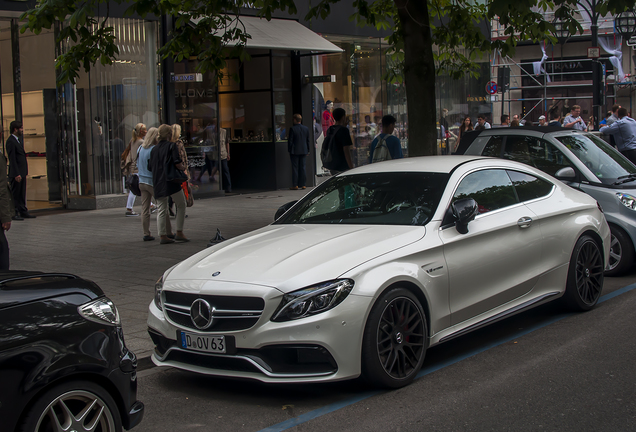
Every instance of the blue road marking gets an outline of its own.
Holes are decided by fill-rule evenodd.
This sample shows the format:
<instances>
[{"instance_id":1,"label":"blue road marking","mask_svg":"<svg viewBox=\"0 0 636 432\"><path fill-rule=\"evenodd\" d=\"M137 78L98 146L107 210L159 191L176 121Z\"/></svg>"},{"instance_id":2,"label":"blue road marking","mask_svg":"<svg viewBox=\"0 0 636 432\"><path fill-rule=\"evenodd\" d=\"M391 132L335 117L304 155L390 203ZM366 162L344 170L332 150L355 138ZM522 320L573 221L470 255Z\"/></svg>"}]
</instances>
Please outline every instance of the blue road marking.
<instances>
[{"instance_id":1,"label":"blue road marking","mask_svg":"<svg viewBox=\"0 0 636 432\"><path fill-rule=\"evenodd\" d=\"M532 327L523 329L513 335L494 340L488 344L463 354L452 357L445 362L425 367L418 374L416 379L437 371L495 347L514 340L520 337L533 332L563 319L578 314L573 312L556 315ZM280 432L324 415L354 404L374 396L389 392L384 390L380 390L361 393L353 397L322 407L285 421L260 430L259 432ZM622 288L601 297L597 303L601 303L616 297L632 290L636 288L636 283Z\"/></svg>"}]
</instances>

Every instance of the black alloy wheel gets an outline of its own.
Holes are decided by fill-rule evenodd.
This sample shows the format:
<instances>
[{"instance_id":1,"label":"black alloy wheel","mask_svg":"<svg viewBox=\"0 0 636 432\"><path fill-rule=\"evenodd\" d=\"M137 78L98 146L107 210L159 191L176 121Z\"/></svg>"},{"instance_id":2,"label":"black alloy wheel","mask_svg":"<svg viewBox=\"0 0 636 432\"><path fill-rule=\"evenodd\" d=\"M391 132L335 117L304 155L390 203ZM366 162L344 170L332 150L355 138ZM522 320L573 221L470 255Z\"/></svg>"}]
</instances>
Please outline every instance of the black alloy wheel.
<instances>
[{"instance_id":1,"label":"black alloy wheel","mask_svg":"<svg viewBox=\"0 0 636 432\"><path fill-rule=\"evenodd\" d=\"M602 251L597 242L589 236L583 235L577 242L572 255L569 268L566 290L564 300L571 309L582 311L590 310L597 303L602 291L604 280L604 261Z\"/></svg>"},{"instance_id":2,"label":"black alloy wheel","mask_svg":"<svg viewBox=\"0 0 636 432\"><path fill-rule=\"evenodd\" d=\"M425 314L419 301L409 290L398 288L385 293L374 306L369 317L365 331L363 346L362 366L365 377L374 384L383 387L398 388L406 385L413 381L423 364L427 343L427 328Z\"/></svg>"}]
</instances>

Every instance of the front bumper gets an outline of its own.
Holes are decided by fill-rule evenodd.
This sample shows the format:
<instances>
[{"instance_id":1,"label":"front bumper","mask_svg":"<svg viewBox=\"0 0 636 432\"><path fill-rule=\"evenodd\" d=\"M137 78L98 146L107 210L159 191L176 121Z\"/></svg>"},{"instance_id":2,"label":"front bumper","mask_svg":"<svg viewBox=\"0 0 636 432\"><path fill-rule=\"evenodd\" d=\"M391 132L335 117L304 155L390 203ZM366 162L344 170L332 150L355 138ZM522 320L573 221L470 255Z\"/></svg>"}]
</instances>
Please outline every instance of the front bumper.
<instances>
[{"instance_id":1,"label":"front bumper","mask_svg":"<svg viewBox=\"0 0 636 432\"><path fill-rule=\"evenodd\" d=\"M223 335L234 344L228 343L233 349L228 348L228 354L202 353L181 348L177 333L182 330L196 334L192 329L182 328L167 320L163 312L152 302L149 309L148 330L156 346L151 360L158 366L169 366L199 373L218 376L255 379L264 382L279 383L335 381L354 378L360 375L360 359L364 324L373 299L350 294L340 305L329 311L313 316L297 320L279 323L268 320L279 302L266 300L265 310L256 324L247 330L222 332L198 332L207 335Z\"/></svg>"}]
</instances>

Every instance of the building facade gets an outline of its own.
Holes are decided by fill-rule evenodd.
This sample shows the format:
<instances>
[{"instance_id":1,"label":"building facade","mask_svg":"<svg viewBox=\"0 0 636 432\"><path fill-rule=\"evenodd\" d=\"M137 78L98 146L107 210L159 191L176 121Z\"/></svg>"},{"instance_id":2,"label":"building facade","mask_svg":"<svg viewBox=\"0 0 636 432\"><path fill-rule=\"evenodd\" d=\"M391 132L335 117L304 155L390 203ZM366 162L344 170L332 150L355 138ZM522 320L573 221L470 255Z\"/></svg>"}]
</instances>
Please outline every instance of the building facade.
<instances>
[{"instance_id":1,"label":"building facade","mask_svg":"<svg viewBox=\"0 0 636 432\"><path fill-rule=\"evenodd\" d=\"M29 170L27 197L31 209L57 206L78 209L125 206L125 186L120 167L120 156L131 139L134 126L141 122L148 128L165 123L181 125L194 183L195 198L223 194L229 187L220 171L226 166L220 163L222 136L228 141L230 150L227 162L233 191L273 190L291 186L291 163L287 150L286 131L292 126L292 114L303 115L303 123L313 131L313 119L322 127L328 100L347 111L349 129L354 145L353 159L356 166L368 163L370 142L380 132L382 115L390 114L397 118L395 135L399 136L405 155L409 147L405 85L387 83L384 77L388 67L386 33L350 22L352 6L343 2L332 6L332 12L327 20L303 21L306 11L301 8L296 16L281 14L262 33L274 32L291 21L319 39L315 45L296 46L293 34L277 45L255 37L248 46L251 61L228 60L225 76L218 84L214 73L196 73L196 58L177 63L160 60L155 52L166 41L170 20L125 17L121 6L111 3L109 24L114 27L120 54L112 66L95 65L88 73L81 72L76 84L56 87L55 57L69 47L64 43L57 45L55 35L61 26L37 35L19 32L19 15L35 3L0 0L0 75L2 99L0 110L4 144L10 122L17 118L24 122L24 145L28 154ZM489 78L486 72L479 79L467 78L458 82L442 77L438 79L438 108L453 135L465 115L491 114L492 110L482 91ZM308 185L316 184L316 175L323 175L319 155L324 133L316 136L307 160ZM453 143L440 134L439 153L447 152ZM255 22L256 26L268 26L267 22Z\"/></svg>"}]
</instances>

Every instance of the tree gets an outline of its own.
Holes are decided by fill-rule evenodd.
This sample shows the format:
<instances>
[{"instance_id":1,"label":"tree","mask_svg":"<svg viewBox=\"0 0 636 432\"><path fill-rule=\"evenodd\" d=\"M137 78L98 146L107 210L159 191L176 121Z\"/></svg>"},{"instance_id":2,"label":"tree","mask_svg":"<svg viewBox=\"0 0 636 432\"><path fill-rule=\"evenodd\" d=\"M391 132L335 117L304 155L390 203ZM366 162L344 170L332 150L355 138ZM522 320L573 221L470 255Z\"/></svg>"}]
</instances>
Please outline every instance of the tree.
<instances>
[{"instance_id":1,"label":"tree","mask_svg":"<svg viewBox=\"0 0 636 432\"><path fill-rule=\"evenodd\" d=\"M350 19L361 25L370 25L380 29L393 29L388 39L393 67L387 75L390 80L403 80L407 88L407 106L409 122L409 156L437 154L436 142L435 73L447 73L456 78L469 74L475 76L477 72L475 61L496 49L504 55L512 55L518 41L555 40L552 34L554 26L545 19L543 12L551 10L566 24L572 34L583 31L574 17L577 0L485 0L481 2L471 0L353 0L354 13ZM230 45L229 56L248 60L244 47L249 37L240 21L242 7L255 7L261 16L269 20L276 11L297 14L296 0L139 0L131 3L126 13L144 17L149 14L171 16L175 22L170 41L158 50L163 59L170 57L177 61L197 57L199 72L215 71L220 79ZM112 64L118 54L112 28L108 26L109 0L38 0L36 7L23 14L23 32L28 29L37 34L44 28L50 28L56 20L67 21L58 35L58 42L69 39L74 43L68 51L57 58L58 84L75 81L81 68L87 71L98 61L103 65ZM305 19L328 19L332 5L346 0L317 0ZM491 40L479 25L495 18L506 27L506 40ZM620 12L633 6L633 0L599 0L597 8L602 14ZM96 16L95 11L100 5L105 5L105 16Z\"/></svg>"}]
</instances>

